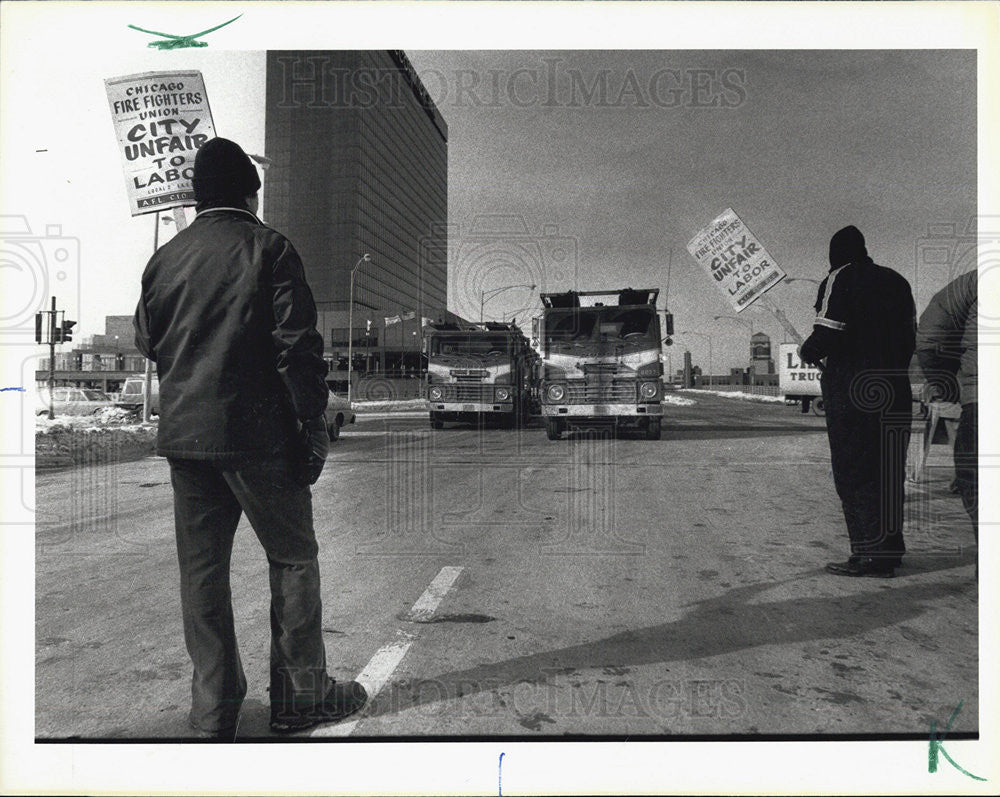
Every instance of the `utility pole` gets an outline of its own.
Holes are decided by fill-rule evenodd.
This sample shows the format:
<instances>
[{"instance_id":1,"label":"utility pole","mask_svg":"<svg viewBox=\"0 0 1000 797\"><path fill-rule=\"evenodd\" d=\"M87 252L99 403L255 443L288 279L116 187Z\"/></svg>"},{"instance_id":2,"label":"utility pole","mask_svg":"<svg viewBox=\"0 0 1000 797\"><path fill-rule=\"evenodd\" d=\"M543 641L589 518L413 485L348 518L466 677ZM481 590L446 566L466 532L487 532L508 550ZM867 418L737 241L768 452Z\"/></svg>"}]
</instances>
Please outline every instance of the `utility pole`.
<instances>
[{"instance_id":1,"label":"utility pole","mask_svg":"<svg viewBox=\"0 0 1000 797\"><path fill-rule=\"evenodd\" d=\"M47 343L49 347L49 369L48 384L49 400L48 419L55 419L54 406L55 354L55 347L57 343L68 342L72 340L72 328L76 325L76 321L66 321L64 311L57 310L56 297L52 296L51 301L51 309L37 312L35 320L36 332L36 343L41 344ZM60 313L63 315L62 322L58 323Z\"/></svg>"},{"instance_id":2,"label":"utility pole","mask_svg":"<svg viewBox=\"0 0 1000 797\"><path fill-rule=\"evenodd\" d=\"M48 419L53 420L55 416L54 411L54 367L56 328L56 299L53 295L51 299L51 311L49 317L49 347L50 351L49 366L49 375L48 384L50 401L49 406Z\"/></svg>"}]
</instances>

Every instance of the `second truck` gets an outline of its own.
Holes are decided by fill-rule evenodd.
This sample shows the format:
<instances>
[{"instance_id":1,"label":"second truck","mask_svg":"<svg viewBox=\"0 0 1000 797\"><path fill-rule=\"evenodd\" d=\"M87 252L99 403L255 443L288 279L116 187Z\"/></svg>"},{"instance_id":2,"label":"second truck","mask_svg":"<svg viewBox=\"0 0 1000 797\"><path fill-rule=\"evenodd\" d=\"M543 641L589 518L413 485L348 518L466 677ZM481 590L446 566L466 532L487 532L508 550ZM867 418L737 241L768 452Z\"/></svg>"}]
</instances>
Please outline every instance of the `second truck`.
<instances>
[{"instance_id":1,"label":"second truck","mask_svg":"<svg viewBox=\"0 0 1000 797\"><path fill-rule=\"evenodd\" d=\"M445 421L473 422L492 420L511 425L526 421L537 409L534 374L537 357L521 330L513 323L487 322L478 324L438 323L426 328L424 337L428 361L427 380L427 394L431 427L441 429Z\"/></svg>"},{"instance_id":2,"label":"second truck","mask_svg":"<svg viewBox=\"0 0 1000 797\"><path fill-rule=\"evenodd\" d=\"M661 327L656 308L658 289L628 289L611 291L588 291L541 294L543 313L535 322L534 334L542 360L539 388L542 414L549 439L558 439L567 429L596 425L638 428L651 441L661 437L662 400L664 396ZM672 318L668 313L665 317L667 335L672 334Z\"/></svg>"}]
</instances>

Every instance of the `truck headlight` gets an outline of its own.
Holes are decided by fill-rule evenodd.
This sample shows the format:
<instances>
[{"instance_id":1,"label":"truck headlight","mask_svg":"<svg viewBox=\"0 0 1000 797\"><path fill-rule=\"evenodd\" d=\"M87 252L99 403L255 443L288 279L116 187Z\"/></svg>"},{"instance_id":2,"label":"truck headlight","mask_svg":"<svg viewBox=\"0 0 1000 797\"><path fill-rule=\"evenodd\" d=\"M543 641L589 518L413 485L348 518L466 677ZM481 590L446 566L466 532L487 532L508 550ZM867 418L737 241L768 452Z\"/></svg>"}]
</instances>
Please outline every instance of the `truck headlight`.
<instances>
[{"instance_id":1,"label":"truck headlight","mask_svg":"<svg viewBox=\"0 0 1000 797\"><path fill-rule=\"evenodd\" d=\"M495 392L496 400L501 402L509 400L510 396L510 393L508 389L503 387L498 387Z\"/></svg>"},{"instance_id":2,"label":"truck headlight","mask_svg":"<svg viewBox=\"0 0 1000 797\"><path fill-rule=\"evenodd\" d=\"M565 396L565 388L559 384L552 384L547 389L547 396L550 401L555 402L560 402Z\"/></svg>"},{"instance_id":3,"label":"truck headlight","mask_svg":"<svg viewBox=\"0 0 1000 797\"><path fill-rule=\"evenodd\" d=\"M658 394L658 385L654 382L646 382L641 384L640 389L640 396L645 399L652 399Z\"/></svg>"},{"instance_id":4,"label":"truck headlight","mask_svg":"<svg viewBox=\"0 0 1000 797\"><path fill-rule=\"evenodd\" d=\"M429 387L429 399L433 401L438 401L442 400L443 396L443 390L439 387Z\"/></svg>"}]
</instances>

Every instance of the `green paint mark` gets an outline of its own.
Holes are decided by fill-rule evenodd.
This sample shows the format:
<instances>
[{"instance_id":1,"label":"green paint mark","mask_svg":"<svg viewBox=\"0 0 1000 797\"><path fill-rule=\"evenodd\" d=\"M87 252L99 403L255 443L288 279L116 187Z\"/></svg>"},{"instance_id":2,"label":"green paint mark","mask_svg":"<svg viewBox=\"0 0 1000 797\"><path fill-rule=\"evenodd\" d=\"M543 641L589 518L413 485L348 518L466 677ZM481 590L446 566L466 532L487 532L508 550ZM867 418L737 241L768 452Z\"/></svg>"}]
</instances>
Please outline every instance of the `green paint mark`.
<instances>
[{"instance_id":1,"label":"green paint mark","mask_svg":"<svg viewBox=\"0 0 1000 797\"><path fill-rule=\"evenodd\" d=\"M207 47L207 42L197 41L198 37L203 36L230 24L240 18L242 14L226 22L206 30L186 36L179 36L150 30L129 24L129 28L142 32L162 37L168 41L152 41L148 43L147 47L162 49L175 49L189 47Z\"/></svg>"},{"instance_id":2,"label":"green paint mark","mask_svg":"<svg viewBox=\"0 0 1000 797\"><path fill-rule=\"evenodd\" d=\"M933 720L930 725L930 736L928 762L928 773L936 773L938 768L938 751L942 754L956 769L971 778L980 781L986 781L987 779L973 775L955 762L943 747L943 741L962 707L964 701L960 701L953 712L944 730L939 736L936 732L936 724Z\"/></svg>"}]
</instances>

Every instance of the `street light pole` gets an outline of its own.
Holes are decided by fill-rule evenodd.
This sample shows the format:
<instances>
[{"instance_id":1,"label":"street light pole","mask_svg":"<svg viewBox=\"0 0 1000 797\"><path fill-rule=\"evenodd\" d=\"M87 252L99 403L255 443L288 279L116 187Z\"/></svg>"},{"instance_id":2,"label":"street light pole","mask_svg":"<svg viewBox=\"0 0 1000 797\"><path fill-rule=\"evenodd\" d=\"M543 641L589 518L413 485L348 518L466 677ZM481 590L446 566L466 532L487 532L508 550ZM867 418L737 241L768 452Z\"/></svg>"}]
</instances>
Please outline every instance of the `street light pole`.
<instances>
[{"instance_id":1,"label":"street light pole","mask_svg":"<svg viewBox=\"0 0 1000 797\"><path fill-rule=\"evenodd\" d=\"M490 294L489 298L493 298L500 293L507 290L517 288L528 288L533 291L537 286L534 284L516 284L506 286L486 292L481 290L480 323L483 323L484 317L484 307L486 299L486 293Z\"/></svg>"},{"instance_id":2,"label":"street light pole","mask_svg":"<svg viewBox=\"0 0 1000 797\"><path fill-rule=\"evenodd\" d=\"M348 359L348 375L347 398L349 404L351 402L352 388L352 367L353 345L353 300L354 282L355 274L362 264L371 260L370 254L364 253L351 270L350 281L348 341L349 346Z\"/></svg>"},{"instance_id":3,"label":"street light pole","mask_svg":"<svg viewBox=\"0 0 1000 797\"><path fill-rule=\"evenodd\" d=\"M808 282L818 285L822 284L822 280L812 278L792 277L786 277L784 280L785 283L797 282Z\"/></svg>"}]
</instances>

